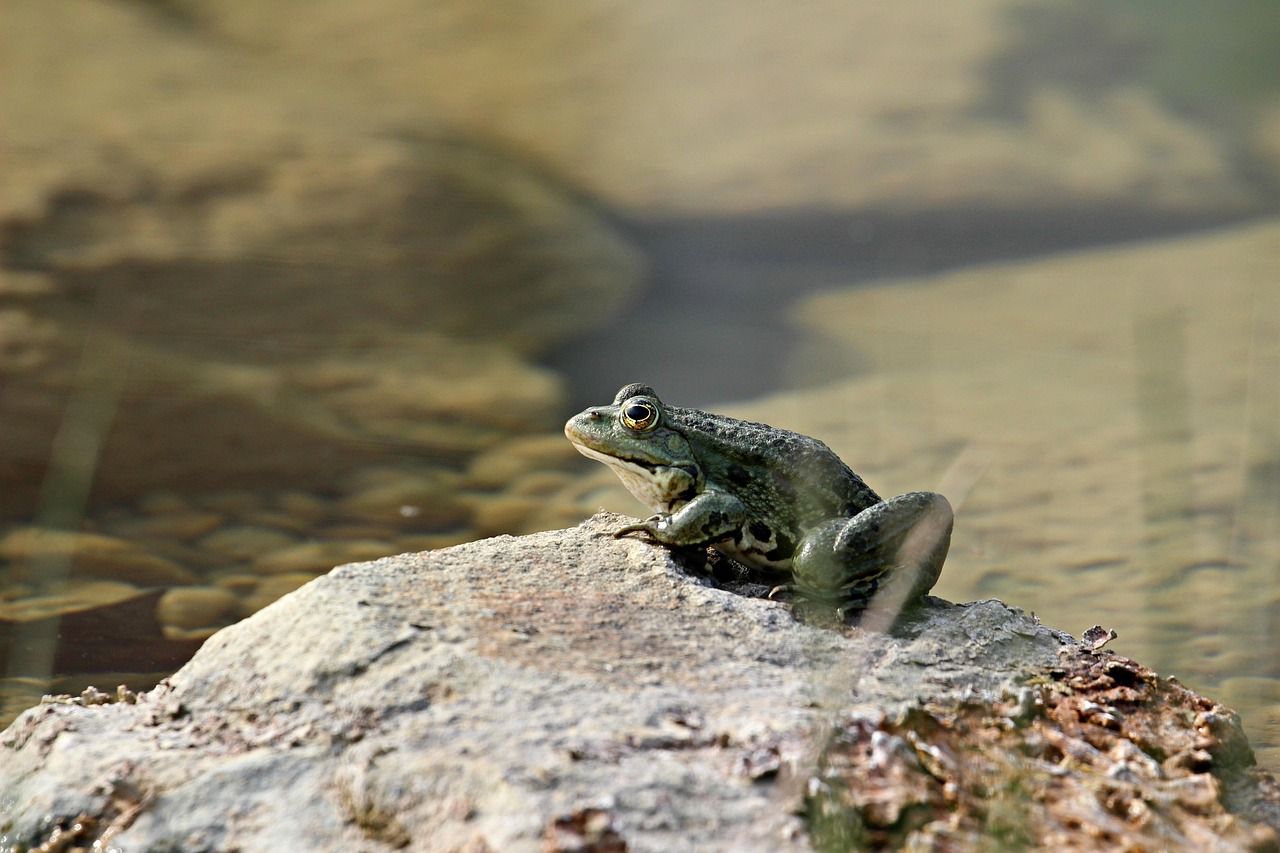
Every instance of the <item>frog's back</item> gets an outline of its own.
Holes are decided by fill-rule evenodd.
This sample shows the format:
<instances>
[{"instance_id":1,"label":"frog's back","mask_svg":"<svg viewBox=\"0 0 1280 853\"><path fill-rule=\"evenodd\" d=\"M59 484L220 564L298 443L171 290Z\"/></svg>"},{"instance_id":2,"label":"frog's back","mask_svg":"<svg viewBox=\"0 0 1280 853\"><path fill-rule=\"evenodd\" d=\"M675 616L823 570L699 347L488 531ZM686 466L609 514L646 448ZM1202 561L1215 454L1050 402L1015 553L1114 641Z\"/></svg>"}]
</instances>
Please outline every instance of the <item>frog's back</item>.
<instances>
[{"instance_id":1,"label":"frog's back","mask_svg":"<svg viewBox=\"0 0 1280 853\"><path fill-rule=\"evenodd\" d=\"M851 516L881 501L880 497L823 442L808 436L763 424L716 415L697 410L668 407L669 414L683 429L686 435L699 437L694 449L706 475L724 480L749 504L755 499L772 506L791 506L801 524L824 518ZM751 507L759 511L766 507Z\"/></svg>"}]
</instances>

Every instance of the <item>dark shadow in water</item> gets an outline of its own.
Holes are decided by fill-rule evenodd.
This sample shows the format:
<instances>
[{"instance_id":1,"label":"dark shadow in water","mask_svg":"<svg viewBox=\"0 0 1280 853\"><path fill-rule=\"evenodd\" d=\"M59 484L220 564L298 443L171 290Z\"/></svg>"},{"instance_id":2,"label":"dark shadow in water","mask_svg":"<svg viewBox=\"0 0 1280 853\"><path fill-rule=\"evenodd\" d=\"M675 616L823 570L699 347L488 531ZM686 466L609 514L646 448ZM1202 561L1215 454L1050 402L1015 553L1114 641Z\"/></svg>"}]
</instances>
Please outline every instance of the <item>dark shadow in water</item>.
<instances>
[{"instance_id":1,"label":"dark shadow in water","mask_svg":"<svg viewBox=\"0 0 1280 853\"><path fill-rule=\"evenodd\" d=\"M693 217L620 224L651 262L649 286L629 311L616 322L553 353L545 362L568 378L572 411L608 400L623 383L645 380L674 404L698 406L750 398L803 382L784 374L798 335L786 318L790 307L807 294L870 282L918 276L992 261L1021 259L1136 240L1177 236L1242 221L1239 215L1158 212L1115 207L1031 212L1014 210L952 210L912 214L870 211L788 210L739 216Z\"/></svg>"}]
</instances>

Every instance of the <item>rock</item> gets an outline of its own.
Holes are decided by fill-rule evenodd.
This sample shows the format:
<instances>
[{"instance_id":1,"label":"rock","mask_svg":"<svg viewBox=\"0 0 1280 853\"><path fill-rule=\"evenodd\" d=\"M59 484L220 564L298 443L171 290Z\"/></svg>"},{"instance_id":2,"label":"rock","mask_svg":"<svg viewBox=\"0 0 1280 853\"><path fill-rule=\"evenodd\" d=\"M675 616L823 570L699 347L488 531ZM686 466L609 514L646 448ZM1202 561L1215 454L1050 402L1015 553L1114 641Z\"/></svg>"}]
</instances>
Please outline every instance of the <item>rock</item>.
<instances>
[{"instance_id":1,"label":"rock","mask_svg":"<svg viewBox=\"0 0 1280 853\"><path fill-rule=\"evenodd\" d=\"M345 516L372 523L411 527L425 531L449 529L464 524L469 512L454 496L454 483L448 478L421 476L406 472L398 472L394 478L368 485L338 502L337 510Z\"/></svg>"},{"instance_id":2,"label":"rock","mask_svg":"<svg viewBox=\"0 0 1280 853\"><path fill-rule=\"evenodd\" d=\"M277 529L244 525L237 525L224 528L201 539L197 544L200 549L238 560L250 561L266 553L275 551L294 545L297 541L297 537Z\"/></svg>"},{"instance_id":3,"label":"rock","mask_svg":"<svg viewBox=\"0 0 1280 853\"><path fill-rule=\"evenodd\" d=\"M500 495L476 500L473 509L473 520L476 530L482 535L495 535L508 531L522 531L530 518L539 518L546 501L541 499L509 495Z\"/></svg>"},{"instance_id":4,"label":"rock","mask_svg":"<svg viewBox=\"0 0 1280 853\"><path fill-rule=\"evenodd\" d=\"M43 566L50 564L65 566L74 576L124 582L140 586L162 586L195 583L195 575L171 560L148 553L133 543L99 534L73 532L21 526L0 537L0 556L10 561L20 574L24 571L35 573L36 578L48 576Z\"/></svg>"},{"instance_id":5,"label":"rock","mask_svg":"<svg viewBox=\"0 0 1280 853\"><path fill-rule=\"evenodd\" d=\"M113 533L129 540L145 540L159 538L187 541L205 536L220 528L227 520L221 513L189 510L171 513L163 513L136 519L113 527Z\"/></svg>"},{"instance_id":6,"label":"rock","mask_svg":"<svg viewBox=\"0 0 1280 853\"><path fill-rule=\"evenodd\" d=\"M228 589L216 587L187 587L169 590L160 600L157 606L157 619L165 625L185 629L191 629L221 625L228 621L226 617L236 609L240 599Z\"/></svg>"},{"instance_id":7,"label":"rock","mask_svg":"<svg viewBox=\"0 0 1280 853\"><path fill-rule=\"evenodd\" d=\"M138 596L140 591L137 587L127 583L87 579L70 579L60 593L35 595L31 589L15 588L12 595L0 600L0 620L29 621L116 603Z\"/></svg>"},{"instance_id":8,"label":"rock","mask_svg":"<svg viewBox=\"0 0 1280 853\"><path fill-rule=\"evenodd\" d=\"M1014 730L1039 732L1043 751L1102 727L1125 775L1106 786L1083 787L1075 826L1053 844L1088 846L1119 785L1131 802L1171 793L1182 811L1150 810L1133 830L1147 840L1176 829L1196 839L1213 827L1227 838L1274 844L1267 808L1280 801L1272 779L1245 771L1249 750L1231 713L1197 697L1197 715L1170 714L1157 734L1137 734L1143 698L1157 677L1107 652L1087 652L1065 636L994 600L958 606L930 598L889 634L864 627L826 628L796 620L786 604L737 594L683 568L666 549L610 535L622 519L604 514L573 530L492 539L440 551L341 567L208 640L187 666L153 692L108 704L56 700L25 712L0 738L0 802L8 804L7 843L37 846L63 821L79 820L74 840L83 847L106 836L119 848L352 850L373 844L427 851L571 849L592 838L602 849L800 851L841 828L830 816L872 794L849 788L869 773L848 772L868 749L873 770L915 761L940 779L954 771L961 746ZM892 817L902 789L871 778L885 807L873 815L877 829L896 824L923 839L940 827ZM1047 756L1018 766L1062 785L1083 778L1078 764ZM1150 787L1146 769L1165 742L1195 747ZM981 779L987 790L1013 791L1018 778L997 774ZM1075 718L1052 726L1051 703L1069 703ZM1229 815L1216 796L1229 788L1242 811ZM976 735L959 734L947 715L962 714ZM970 839L971 825L957 822L956 836ZM1033 821L1014 826L1036 840ZM1027 807L1041 804L1029 784Z\"/></svg>"},{"instance_id":9,"label":"rock","mask_svg":"<svg viewBox=\"0 0 1280 853\"><path fill-rule=\"evenodd\" d=\"M245 596L241 609L241 616L248 616L264 608L280 598L314 580L316 576L315 572L301 572L270 576L263 578L255 578L254 590Z\"/></svg>"},{"instance_id":10,"label":"rock","mask_svg":"<svg viewBox=\"0 0 1280 853\"><path fill-rule=\"evenodd\" d=\"M543 469L562 470L580 468L581 457L570 443L565 441L560 431L553 434L524 436L501 443L471 458L466 474L466 482L470 487L480 489L498 489L507 487L518 478L530 472Z\"/></svg>"},{"instance_id":11,"label":"rock","mask_svg":"<svg viewBox=\"0 0 1280 853\"><path fill-rule=\"evenodd\" d=\"M356 561L374 559L390 554L393 549L389 544L375 540L332 541L300 543L259 555L252 563L252 568L260 574L287 574L303 572L319 573L327 571L334 566Z\"/></svg>"}]
</instances>

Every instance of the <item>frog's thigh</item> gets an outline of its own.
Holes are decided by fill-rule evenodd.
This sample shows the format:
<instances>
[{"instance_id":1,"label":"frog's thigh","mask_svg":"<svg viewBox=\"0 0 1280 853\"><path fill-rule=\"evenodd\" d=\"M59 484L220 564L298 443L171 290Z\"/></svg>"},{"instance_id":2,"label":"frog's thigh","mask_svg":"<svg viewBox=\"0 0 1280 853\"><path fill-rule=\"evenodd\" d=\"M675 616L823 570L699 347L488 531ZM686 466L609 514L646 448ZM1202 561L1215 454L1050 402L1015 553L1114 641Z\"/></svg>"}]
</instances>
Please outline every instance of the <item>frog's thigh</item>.
<instances>
[{"instance_id":1,"label":"frog's thigh","mask_svg":"<svg viewBox=\"0 0 1280 853\"><path fill-rule=\"evenodd\" d=\"M801 587L836 597L859 598L868 597L886 583L909 583L911 597L925 594L936 582L949 547L953 516L949 502L940 493L914 492L895 497L870 507L851 519L833 519L809 533L801 544L793 563L794 578Z\"/></svg>"}]
</instances>

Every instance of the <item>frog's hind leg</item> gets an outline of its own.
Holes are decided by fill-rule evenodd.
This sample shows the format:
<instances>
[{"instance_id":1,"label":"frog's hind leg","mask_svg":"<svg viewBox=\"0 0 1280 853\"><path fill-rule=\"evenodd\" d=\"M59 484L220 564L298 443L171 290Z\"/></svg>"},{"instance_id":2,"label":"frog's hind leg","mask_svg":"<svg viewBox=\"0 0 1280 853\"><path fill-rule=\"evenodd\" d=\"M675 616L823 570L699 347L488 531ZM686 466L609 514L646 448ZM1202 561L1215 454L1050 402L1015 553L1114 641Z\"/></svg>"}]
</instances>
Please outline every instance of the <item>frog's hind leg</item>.
<instances>
[{"instance_id":1,"label":"frog's hind leg","mask_svg":"<svg viewBox=\"0 0 1280 853\"><path fill-rule=\"evenodd\" d=\"M796 591L849 612L866 608L874 597L896 611L928 592L936 582L949 548L954 513L945 497L937 493L911 492L874 505L850 519L833 519L807 534L792 562Z\"/></svg>"}]
</instances>

